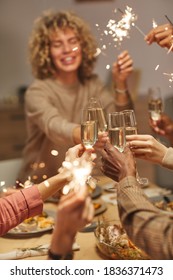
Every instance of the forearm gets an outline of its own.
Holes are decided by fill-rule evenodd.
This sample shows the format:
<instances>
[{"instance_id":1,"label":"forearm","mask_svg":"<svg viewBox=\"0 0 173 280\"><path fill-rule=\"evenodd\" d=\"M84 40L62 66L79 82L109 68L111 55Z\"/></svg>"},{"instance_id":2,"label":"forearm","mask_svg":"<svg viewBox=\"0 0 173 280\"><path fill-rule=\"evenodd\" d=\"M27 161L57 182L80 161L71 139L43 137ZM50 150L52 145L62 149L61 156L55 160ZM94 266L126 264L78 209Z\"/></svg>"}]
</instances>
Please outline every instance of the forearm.
<instances>
[{"instance_id":1,"label":"forearm","mask_svg":"<svg viewBox=\"0 0 173 280\"><path fill-rule=\"evenodd\" d=\"M135 178L130 177L129 180L125 179L120 182L117 195L118 199L118 206L119 210L120 218L125 229L129 237L135 244L137 246L142 249L153 259L172 259L173 255L172 240L172 236L173 226L172 222L167 215L161 215L159 210L151 204L142 191L137 183Z\"/></svg>"},{"instance_id":2,"label":"forearm","mask_svg":"<svg viewBox=\"0 0 173 280\"><path fill-rule=\"evenodd\" d=\"M128 109L133 109L134 107L133 100L132 102L131 96L127 89L122 90L115 88L115 92L114 95L115 97L116 111L120 111Z\"/></svg>"},{"instance_id":3,"label":"forearm","mask_svg":"<svg viewBox=\"0 0 173 280\"><path fill-rule=\"evenodd\" d=\"M51 196L59 190L66 184L69 182L66 176L62 174L58 174L48 179L37 185L37 187L40 193L41 197L43 201L47 199L47 198Z\"/></svg>"},{"instance_id":4,"label":"forearm","mask_svg":"<svg viewBox=\"0 0 173 280\"><path fill-rule=\"evenodd\" d=\"M71 252L72 252L72 247L74 242L75 236L76 235L71 235L67 232L61 232L61 230L57 228L56 230L56 227L53 233L51 242L50 247L51 252L58 255L62 255L62 256L67 254Z\"/></svg>"},{"instance_id":5,"label":"forearm","mask_svg":"<svg viewBox=\"0 0 173 280\"><path fill-rule=\"evenodd\" d=\"M43 202L36 186L32 186L32 187L24 189L20 191L18 191L6 197L0 199L0 235L4 234L12 228L16 226L20 223L25 219L36 215L41 214L43 207Z\"/></svg>"}]
</instances>

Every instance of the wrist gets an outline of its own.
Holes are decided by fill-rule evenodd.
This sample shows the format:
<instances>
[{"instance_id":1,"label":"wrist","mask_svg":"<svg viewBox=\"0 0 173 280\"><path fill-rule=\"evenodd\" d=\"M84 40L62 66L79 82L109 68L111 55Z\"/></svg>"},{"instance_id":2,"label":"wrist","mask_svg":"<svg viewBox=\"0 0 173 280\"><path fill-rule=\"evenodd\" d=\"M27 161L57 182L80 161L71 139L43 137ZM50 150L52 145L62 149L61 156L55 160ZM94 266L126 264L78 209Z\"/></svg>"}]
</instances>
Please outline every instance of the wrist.
<instances>
[{"instance_id":1,"label":"wrist","mask_svg":"<svg viewBox=\"0 0 173 280\"><path fill-rule=\"evenodd\" d=\"M71 235L67 234L68 233L63 233L57 232L54 230L50 247L50 250L56 254L61 255L65 255L72 251L73 244L75 239L75 234Z\"/></svg>"},{"instance_id":2,"label":"wrist","mask_svg":"<svg viewBox=\"0 0 173 280\"><path fill-rule=\"evenodd\" d=\"M49 248L48 252L48 256L50 260L72 260L73 258L73 253L72 251L68 253L63 255L55 253L51 250Z\"/></svg>"}]
</instances>

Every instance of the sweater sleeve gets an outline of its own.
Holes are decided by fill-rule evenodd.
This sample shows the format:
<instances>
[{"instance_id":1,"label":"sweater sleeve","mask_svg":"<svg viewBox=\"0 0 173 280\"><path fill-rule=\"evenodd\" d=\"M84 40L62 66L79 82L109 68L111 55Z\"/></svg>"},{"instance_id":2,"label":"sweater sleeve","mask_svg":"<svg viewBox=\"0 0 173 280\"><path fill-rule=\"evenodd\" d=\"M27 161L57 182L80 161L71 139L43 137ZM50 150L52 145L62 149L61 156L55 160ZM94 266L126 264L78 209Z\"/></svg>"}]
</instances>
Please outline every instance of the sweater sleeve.
<instances>
[{"instance_id":1,"label":"sweater sleeve","mask_svg":"<svg viewBox=\"0 0 173 280\"><path fill-rule=\"evenodd\" d=\"M160 210L153 205L152 204L142 190L134 177L126 177L119 183L117 195L120 218L125 229L129 237L134 243L137 246L142 249L153 259L173 259L173 249L172 245L173 235L173 226L172 217L166 214L161 213Z\"/></svg>"},{"instance_id":2,"label":"sweater sleeve","mask_svg":"<svg viewBox=\"0 0 173 280\"><path fill-rule=\"evenodd\" d=\"M173 148L170 147L170 149L169 147L162 161L162 166L167 168L169 169L173 169Z\"/></svg>"},{"instance_id":3,"label":"sweater sleeve","mask_svg":"<svg viewBox=\"0 0 173 280\"><path fill-rule=\"evenodd\" d=\"M3 198L0 198L0 236L4 235L6 233L12 228L16 226L21 223L24 219L37 215L41 213L43 209L43 202L41 198L40 194L36 186L33 186L16 192L10 195Z\"/></svg>"},{"instance_id":4,"label":"sweater sleeve","mask_svg":"<svg viewBox=\"0 0 173 280\"><path fill-rule=\"evenodd\" d=\"M72 134L74 128L78 126L79 124L71 122L67 118L63 117L59 111L58 107L62 105L60 101L57 107L54 101L53 96L54 92L48 83L41 81L36 80L28 89L25 96L25 109L27 117L30 122L34 126L40 128L40 133L43 132L50 140L56 144L60 139L63 141L68 141L69 145L74 145ZM57 97L57 103L58 101L58 95ZM66 103L69 103L68 99Z\"/></svg>"}]
</instances>

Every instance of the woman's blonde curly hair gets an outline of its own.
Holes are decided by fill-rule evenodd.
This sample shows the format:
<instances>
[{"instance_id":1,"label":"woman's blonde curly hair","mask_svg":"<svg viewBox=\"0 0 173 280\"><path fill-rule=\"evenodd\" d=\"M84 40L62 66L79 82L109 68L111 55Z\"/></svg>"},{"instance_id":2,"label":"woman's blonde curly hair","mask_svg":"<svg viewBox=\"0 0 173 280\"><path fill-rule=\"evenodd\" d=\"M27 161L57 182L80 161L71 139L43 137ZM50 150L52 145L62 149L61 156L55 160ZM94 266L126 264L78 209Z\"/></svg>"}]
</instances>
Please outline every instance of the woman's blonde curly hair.
<instances>
[{"instance_id":1,"label":"woman's blonde curly hair","mask_svg":"<svg viewBox=\"0 0 173 280\"><path fill-rule=\"evenodd\" d=\"M76 35L80 41L82 52L82 62L78 70L78 73L80 81L83 82L92 75L92 73L96 60L96 55L95 57L97 46L96 41L91 32L88 25L79 17L75 13L67 11L55 12L48 11L50 12L44 12L43 16L36 20L34 26L29 43L29 58L32 68L32 72L35 77L39 79L44 79L54 77L56 72L55 66L52 62L50 55L50 39L52 32L56 32L57 29L63 29L69 28L73 29Z\"/></svg>"}]
</instances>

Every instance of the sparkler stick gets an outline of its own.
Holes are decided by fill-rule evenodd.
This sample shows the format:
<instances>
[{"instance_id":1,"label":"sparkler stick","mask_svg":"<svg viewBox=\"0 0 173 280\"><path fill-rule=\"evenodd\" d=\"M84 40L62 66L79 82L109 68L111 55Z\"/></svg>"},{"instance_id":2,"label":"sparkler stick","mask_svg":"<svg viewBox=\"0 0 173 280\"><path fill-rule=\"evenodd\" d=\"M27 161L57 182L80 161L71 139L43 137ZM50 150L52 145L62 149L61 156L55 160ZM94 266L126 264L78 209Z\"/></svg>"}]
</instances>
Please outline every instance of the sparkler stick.
<instances>
[{"instance_id":1,"label":"sparkler stick","mask_svg":"<svg viewBox=\"0 0 173 280\"><path fill-rule=\"evenodd\" d=\"M173 22L171 21L167 15L165 15L165 17L172 26L173 26Z\"/></svg>"},{"instance_id":2,"label":"sparkler stick","mask_svg":"<svg viewBox=\"0 0 173 280\"><path fill-rule=\"evenodd\" d=\"M136 24L132 23L132 27L133 25L145 38L146 35Z\"/></svg>"}]
</instances>

